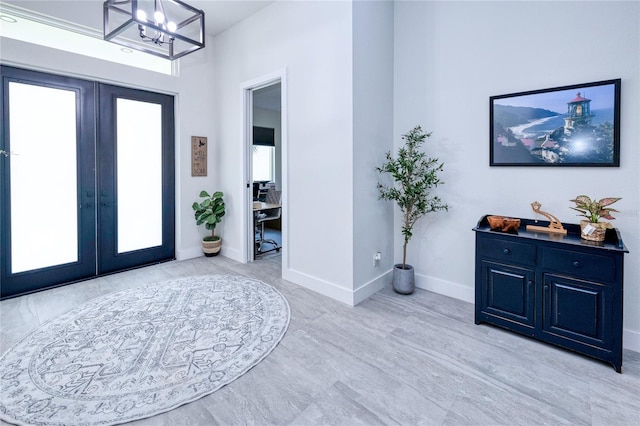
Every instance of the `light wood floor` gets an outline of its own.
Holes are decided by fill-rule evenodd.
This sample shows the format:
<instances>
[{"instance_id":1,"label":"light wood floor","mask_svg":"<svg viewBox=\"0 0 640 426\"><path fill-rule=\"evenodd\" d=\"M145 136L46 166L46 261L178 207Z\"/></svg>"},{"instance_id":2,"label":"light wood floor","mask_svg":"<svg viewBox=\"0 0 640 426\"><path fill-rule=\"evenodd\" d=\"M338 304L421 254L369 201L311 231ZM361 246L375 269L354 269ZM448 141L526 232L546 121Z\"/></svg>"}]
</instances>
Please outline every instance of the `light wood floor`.
<instances>
[{"instance_id":1,"label":"light wood floor","mask_svg":"<svg viewBox=\"0 0 640 426\"><path fill-rule=\"evenodd\" d=\"M0 302L1 348L2 352L40 324L95 297L146 283L185 276L220 273L246 275L274 285L288 298L292 314L289 329L277 348L264 360L242 377L217 392L167 413L133 423L137 425L403 425L640 425L640 354L629 351L624 352L624 374L618 374L607 364L531 340L491 326L474 324L472 304L421 290L409 296L401 296L386 288L356 307L350 307L280 279L280 256L276 255L245 265L220 257L171 262L117 274Z\"/></svg>"}]
</instances>

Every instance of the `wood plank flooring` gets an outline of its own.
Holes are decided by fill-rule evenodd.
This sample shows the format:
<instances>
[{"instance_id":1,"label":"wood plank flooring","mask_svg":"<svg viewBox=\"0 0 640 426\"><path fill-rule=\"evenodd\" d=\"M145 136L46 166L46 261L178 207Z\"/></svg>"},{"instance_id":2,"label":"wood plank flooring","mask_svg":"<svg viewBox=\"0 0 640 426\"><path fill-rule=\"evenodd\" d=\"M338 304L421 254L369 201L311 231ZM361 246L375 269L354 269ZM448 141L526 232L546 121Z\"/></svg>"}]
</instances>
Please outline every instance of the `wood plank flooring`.
<instances>
[{"instance_id":1,"label":"wood plank flooring","mask_svg":"<svg viewBox=\"0 0 640 426\"><path fill-rule=\"evenodd\" d=\"M291 322L285 337L269 356L246 374L217 392L167 413L130 424L143 426L170 425L618 425L640 425L640 354L629 350L624 352L624 374L617 374L610 365L516 335L492 326L474 324L472 304L422 290L408 296L400 296L387 287L356 307L350 307L281 279L280 256L274 255L243 265L220 256L165 263L112 275L0 302L0 350L4 353L13 344L39 325L95 297L147 283L185 276L224 273L249 276L274 285L287 297L291 307Z\"/></svg>"}]
</instances>

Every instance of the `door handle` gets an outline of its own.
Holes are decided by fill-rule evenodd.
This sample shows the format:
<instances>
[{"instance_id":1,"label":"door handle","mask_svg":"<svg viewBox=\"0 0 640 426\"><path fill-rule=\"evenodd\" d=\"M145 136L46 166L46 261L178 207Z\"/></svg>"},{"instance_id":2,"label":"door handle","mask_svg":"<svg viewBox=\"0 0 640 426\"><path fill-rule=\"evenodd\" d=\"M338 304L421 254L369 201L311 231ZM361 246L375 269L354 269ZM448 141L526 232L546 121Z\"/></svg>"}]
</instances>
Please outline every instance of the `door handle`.
<instances>
[{"instance_id":1,"label":"door handle","mask_svg":"<svg viewBox=\"0 0 640 426\"><path fill-rule=\"evenodd\" d=\"M108 197L109 197L109 195L106 191L102 190L100 192L100 198L102 199ZM112 204L109 202L105 201L101 201L100 204L101 207L108 207Z\"/></svg>"}]
</instances>

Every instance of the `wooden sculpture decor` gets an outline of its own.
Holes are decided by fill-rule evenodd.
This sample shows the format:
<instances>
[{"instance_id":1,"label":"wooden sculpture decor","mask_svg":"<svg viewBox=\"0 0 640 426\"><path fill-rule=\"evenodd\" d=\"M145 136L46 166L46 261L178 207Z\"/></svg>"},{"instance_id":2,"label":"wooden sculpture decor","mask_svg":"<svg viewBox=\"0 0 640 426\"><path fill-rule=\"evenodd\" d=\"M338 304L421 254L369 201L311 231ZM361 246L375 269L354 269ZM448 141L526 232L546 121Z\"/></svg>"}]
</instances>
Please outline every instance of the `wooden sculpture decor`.
<instances>
[{"instance_id":1,"label":"wooden sculpture decor","mask_svg":"<svg viewBox=\"0 0 640 426\"><path fill-rule=\"evenodd\" d=\"M486 217L492 231L504 232L509 233L517 233L518 229L520 225L520 219L500 216L492 216L494 215Z\"/></svg>"},{"instance_id":2,"label":"wooden sculpture decor","mask_svg":"<svg viewBox=\"0 0 640 426\"><path fill-rule=\"evenodd\" d=\"M567 235L567 230L563 226L561 222L554 216L541 210L540 211L541 205L539 202L535 201L530 205L535 213L544 216L549 219L549 223L550 222L548 227L539 226L535 225L527 225L526 228L527 230L537 232L545 232L549 233Z\"/></svg>"}]
</instances>

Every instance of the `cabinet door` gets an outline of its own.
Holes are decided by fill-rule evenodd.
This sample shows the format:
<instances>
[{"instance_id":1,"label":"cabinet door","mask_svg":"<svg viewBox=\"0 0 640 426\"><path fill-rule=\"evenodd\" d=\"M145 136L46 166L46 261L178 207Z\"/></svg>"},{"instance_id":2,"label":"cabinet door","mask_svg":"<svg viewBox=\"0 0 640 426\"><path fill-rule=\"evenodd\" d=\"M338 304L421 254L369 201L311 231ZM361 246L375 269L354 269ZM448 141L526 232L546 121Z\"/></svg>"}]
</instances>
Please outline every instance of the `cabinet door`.
<instances>
[{"instance_id":1,"label":"cabinet door","mask_svg":"<svg viewBox=\"0 0 640 426\"><path fill-rule=\"evenodd\" d=\"M535 274L532 270L497 263L482 261L482 274L481 311L487 314L507 320L501 324L507 326L513 322L533 327L535 318L535 296L534 292Z\"/></svg>"},{"instance_id":2,"label":"cabinet door","mask_svg":"<svg viewBox=\"0 0 640 426\"><path fill-rule=\"evenodd\" d=\"M543 306L543 322L542 331L549 338L562 341L564 346L571 347L583 351L591 352L589 349L595 346L601 348L611 347L613 336L610 311L612 294L611 287L593 282L579 280L547 273L542 275L544 283Z\"/></svg>"}]
</instances>

